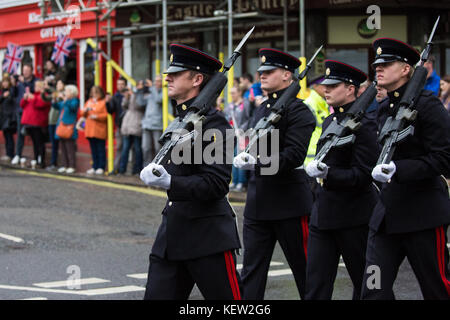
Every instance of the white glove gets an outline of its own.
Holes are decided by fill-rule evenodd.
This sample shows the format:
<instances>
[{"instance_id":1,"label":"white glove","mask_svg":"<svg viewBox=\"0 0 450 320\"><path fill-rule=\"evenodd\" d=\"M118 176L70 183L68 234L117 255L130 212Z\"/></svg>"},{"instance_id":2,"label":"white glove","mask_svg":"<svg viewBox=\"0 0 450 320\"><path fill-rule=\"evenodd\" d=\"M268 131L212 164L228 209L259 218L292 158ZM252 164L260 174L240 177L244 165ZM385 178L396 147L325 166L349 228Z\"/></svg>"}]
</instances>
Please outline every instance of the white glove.
<instances>
[{"instance_id":1,"label":"white glove","mask_svg":"<svg viewBox=\"0 0 450 320\"><path fill-rule=\"evenodd\" d=\"M377 181L384 183L389 182L396 171L396 167L394 163L392 161L388 164L383 164L377 165L373 168L372 173L372 177ZM382 172L385 171L387 172Z\"/></svg>"},{"instance_id":2,"label":"white glove","mask_svg":"<svg viewBox=\"0 0 450 320\"><path fill-rule=\"evenodd\" d=\"M153 163L148 164L140 173L140 178L146 185L159 187L166 190L170 189L171 179L171 175L167 172L163 166ZM159 177L152 172L156 170L160 173Z\"/></svg>"},{"instance_id":3,"label":"white glove","mask_svg":"<svg viewBox=\"0 0 450 320\"><path fill-rule=\"evenodd\" d=\"M256 159L251 155L250 154L245 152L242 152L236 156L233 160L233 164L236 168L246 170L254 170L254 167L256 163Z\"/></svg>"},{"instance_id":4,"label":"white glove","mask_svg":"<svg viewBox=\"0 0 450 320\"><path fill-rule=\"evenodd\" d=\"M328 173L328 171L329 167L324 163L316 160L311 160L313 161L309 162L305 170L308 175L313 178L320 178L325 179Z\"/></svg>"}]
</instances>

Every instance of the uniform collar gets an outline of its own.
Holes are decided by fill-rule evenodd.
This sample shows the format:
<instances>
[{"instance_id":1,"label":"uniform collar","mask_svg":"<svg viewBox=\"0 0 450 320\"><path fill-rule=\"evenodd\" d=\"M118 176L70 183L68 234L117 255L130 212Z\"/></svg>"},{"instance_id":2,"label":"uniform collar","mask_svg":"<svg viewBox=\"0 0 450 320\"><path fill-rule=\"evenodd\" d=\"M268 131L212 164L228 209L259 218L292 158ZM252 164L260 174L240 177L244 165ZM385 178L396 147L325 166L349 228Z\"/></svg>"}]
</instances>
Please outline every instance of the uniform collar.
<instances>
[{"instance_id":1,"label":"uniform collar","mask_svg":"<svg viewBox=\"0 0 450 320\"><path fill-rule=\"evenodd\" d=\"M345 113L350 109L353 104L355 100L351 102L334 109L337 114L344 113Z\"/></svg>"},{"instance_id":2,"label":"uniform collar","mask_svg":"<svg viewBox=\"0 0 450 320\"><path fill-rule=\"evenodd\" d=\"M389 100L390 102L395 104L399 103L402 97L406 90L408 83L408 82L404 84L404 85L397 89L387 93L389 98Z\"/></svg>"},{"instance_id":3,"label":"uniform collar","mask_svg":"<svg viewBox=\"0 0 450 320\"><path fill-rule=\"evenodd\" d=\"M175 107L178 115L182 118L187 114L189 109L191 105L195 99L197 97L194 97L184 102L179 104Z\"/></svg>"},{"instance_id":4,"label":"uniform collar","mask_svg":"<svg viewBox=\"0 0 450 320\"><path fill-rule=\"evenodd\" d=\"M268 95L267 103L271 106L273 106L278 100L286 90L287 88L287 87L280 90L273 92L269 94Z\"/></svg>"}]
</instances>

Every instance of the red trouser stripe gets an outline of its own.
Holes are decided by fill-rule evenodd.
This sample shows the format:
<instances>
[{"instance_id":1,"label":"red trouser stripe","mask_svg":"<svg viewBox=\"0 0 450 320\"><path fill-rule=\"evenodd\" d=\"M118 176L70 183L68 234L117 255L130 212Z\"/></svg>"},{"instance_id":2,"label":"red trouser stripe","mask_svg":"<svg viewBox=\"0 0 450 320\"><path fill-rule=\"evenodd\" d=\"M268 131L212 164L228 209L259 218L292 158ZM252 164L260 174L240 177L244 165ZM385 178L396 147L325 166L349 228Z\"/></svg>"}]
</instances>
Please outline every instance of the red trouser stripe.
<instances>
[{"instance_id":1,"label":"red trouser stripe","mask_svg":"<svg viewBox=\"0 0 450 320\"><path fill-rule=\"evenodd\" d=\"M227 271L228 278L229 280L233 295L233 299L236 300L241 300L240 292L236 276L236 272L234 262L232 255L230 251L226 251L228 252L224 252Z\"/></svg>"},{"instance_id":2,"label":"red trouser stripe","mask_svg":"<svg viewBox=\"0 0 450 320\"><path fill-rule=\"evenodd\" d=\"M439 270L442 279L445 287L449 296L450 296L450 281L446 278L446 274L445 272L446 268L445 261L445 252L446 248L445 237L442 225L441 227L436 228L437 246L437 254Z\"/></svg>"},{"instance_id":3,"label":"red trouser stripe","mask_svg":"<svg viewBox=\"0 0 450 320\"><path fill-rule=\"evenodd\" d=\"M309 231L308 224L308 218L307 216L303 216L301 219L302 232L303 234L303 239L302 239L305 256L305 259L307 256L307 244Z\"/></svg>"}]
</instances>

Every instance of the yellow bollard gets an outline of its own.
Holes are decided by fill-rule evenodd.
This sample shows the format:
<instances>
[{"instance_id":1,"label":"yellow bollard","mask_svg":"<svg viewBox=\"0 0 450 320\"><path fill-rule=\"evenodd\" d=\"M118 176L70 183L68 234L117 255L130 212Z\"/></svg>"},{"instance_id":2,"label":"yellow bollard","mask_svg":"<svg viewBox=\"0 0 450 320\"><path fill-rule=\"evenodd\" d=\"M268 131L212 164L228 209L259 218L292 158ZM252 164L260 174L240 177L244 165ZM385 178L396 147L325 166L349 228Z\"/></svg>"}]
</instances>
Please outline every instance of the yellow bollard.
<instances>
[{"instance_id":1,"label":"yellow bollard","mask_svg":"<svg viewBox=\"0 0 450 320\"><path fill-rule=\"evenodd\" d=\"M107 126L108 148L108 173L114 171L114 131L113 120L112 115L108 113L107 116ZM112 96L113 92L113 71L111 61L106 61L106 92Z\"/></svg>"}]
</instances>

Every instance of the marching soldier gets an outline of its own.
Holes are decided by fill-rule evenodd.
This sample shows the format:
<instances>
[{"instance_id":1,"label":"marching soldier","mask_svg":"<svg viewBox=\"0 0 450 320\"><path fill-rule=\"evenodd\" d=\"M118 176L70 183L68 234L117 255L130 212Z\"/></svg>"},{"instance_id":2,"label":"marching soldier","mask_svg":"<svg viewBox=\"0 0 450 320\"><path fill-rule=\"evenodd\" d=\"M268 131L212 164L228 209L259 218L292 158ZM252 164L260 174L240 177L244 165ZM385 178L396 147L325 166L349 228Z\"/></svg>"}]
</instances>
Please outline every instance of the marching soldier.
<instances>
[{"instance_id":1,"label":"marching soldier","mask_svg":"<svg viewBox=\"0 0 450 320\"><path fill-rule=\"evenodd\" d=\"M376 163L378 154L376 114L374 112L364 116L361 122L361 126L355 134L355 142L339 148L332 148L323 162L313 160L307 164L306 171L309 177L323 179L323 184L316 189L316 197L311 214L307 256L306 295L306 300L331 300L334 282L336 277L340 256L342 256L354 287L353 299L359 299L361 290L365 264L365 256L368 232L368 224L370 216L377 200L377 192L372 182L371 171ZM326 87L324 91L327 103L333 107L336 112L325 119L323 125L325 131L332 121L341 121L356 99L359 87L367 78L366 74L356 68L341 62L330 60L325 61L326 72L325 79L320 83ZM319 143L317 150L323 148L323 143ZM319 166L324 169L319 170Z\"/></svg>"},{"instance_id":2,"label":"marching soldier","mask_svg":"<svg viewBox=\"0 0 450 320\"><path fill-rule=\"evenodd\" d=\"M144 299L187 299L195 283L205 299L241 299L239 275L236 270L235 250L241 248L234 213L226 198L231 177L231 164L208 163L194 164L184 163L177 165L169 159L165 165L150 164L141 171L141 178L148 186L156 186L167 190L168 200L162 214L162 221L152 248L145 295ZM222 64L215 58L188 46L174 44L170 46L171 62L167 70L168 96L177 102L176 110L181 120L189 112L190 106L211 76L221 68ZM226 129L231 129L226 119L213 107L206 115L202 130L214 129L220 131L224 138ZM215 139L210 142L203 142L202 149L215 141ZM159 177L152 173L155 168L161 173ZM225 138L223 148L225 150Z\"/></svg>"},{"instance_id":3,"label":"marching soldier","mask_svg":"<svg viewBox=\"0 0 450 320\"><path fill-rule=\"evenodd\" d=\"M301 166L305 159L310 138L315 126L315 120L309 108L299 99L295 99L284 111L281 118L274 126L279 133L279 141L275 141L279 146L279 168L276 174L267 175L263 173L264 165L259 157L255 158L248 153L243 152L236 156L233 162L235 166L252 172L248 185L247 198L244 214L243 237L244 251L243 268L241 273L243 285L243 294L245 299L263 299L267 278L269 266L276 241L278 241L292 270L300 296L304 297L307 240L308 234L308 217L310 213L312 202L312 196L305 171ZM261 88L268 93L268 99L261 104L255 111L254 117L255 123L263 117L269 115L273 106L291 83L293 75L301 63L298 59L287 53L275 49L263 48L258 51L262 62L258 70L261 75ZM261 144L257 150L261 151Z\"/></svg>"},{"instance_id":4,"label":"marching soldier","mask_svg":"<svg viewBox=\"0 0 450 320\"><path fill-rule=\"evenodd\" d=\"M383 183L380 197L371 216L366 259L366 269L362 293L362 299L394 299L393 286L400 265L406 256L418 280L424 299L450 299L450 273L448 268L449 254L446 246L448 225L450 221L450 206L449 195L439 175L450 176L450 122L448 114L441 103L430 91L422 90L414 107L417 112L417 118L413 121L414 133L398 145L390 163L376 165L372 172L373 179ZM397 40L388 38L381 38L374 41L373 45L376 55L373 65L376 70L378 85L385 88L388 93L388 98L379 105L378 118L380 131L388 117L396 114L416 64L420 58L419 52L407 44ZM379 267L379 275L373 274L376 270L373 266ZM375 276L379 282L371 281Z\"/></svg>"}]
</instances>

